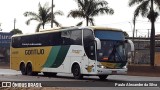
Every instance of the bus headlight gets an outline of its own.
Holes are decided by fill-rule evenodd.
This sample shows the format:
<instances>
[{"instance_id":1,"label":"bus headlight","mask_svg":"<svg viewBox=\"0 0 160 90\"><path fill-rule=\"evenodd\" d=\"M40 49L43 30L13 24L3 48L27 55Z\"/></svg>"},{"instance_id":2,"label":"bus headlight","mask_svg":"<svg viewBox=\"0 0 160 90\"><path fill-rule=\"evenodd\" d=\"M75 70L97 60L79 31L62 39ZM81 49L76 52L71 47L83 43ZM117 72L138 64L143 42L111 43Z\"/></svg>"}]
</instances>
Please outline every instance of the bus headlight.
<instances>
[{"instance_id":1,"label":"bus headlight","mask_svg":"<svg viewBox=\"0 0 160 90\"><path fill-rule=\"evenodd\" d=\"M127 66L123 66L123 68L127 68Z\"/></svg>"},{"instance_id":2,"label":"bus headlight","mask_svg":"<svg viewBox=\"0 0 160 90\"><path fill-rule=\"evenodd\" d=\"M97 67L102 68L106 68L102 65L97 65Z\"/></svg>"}]
</instances>

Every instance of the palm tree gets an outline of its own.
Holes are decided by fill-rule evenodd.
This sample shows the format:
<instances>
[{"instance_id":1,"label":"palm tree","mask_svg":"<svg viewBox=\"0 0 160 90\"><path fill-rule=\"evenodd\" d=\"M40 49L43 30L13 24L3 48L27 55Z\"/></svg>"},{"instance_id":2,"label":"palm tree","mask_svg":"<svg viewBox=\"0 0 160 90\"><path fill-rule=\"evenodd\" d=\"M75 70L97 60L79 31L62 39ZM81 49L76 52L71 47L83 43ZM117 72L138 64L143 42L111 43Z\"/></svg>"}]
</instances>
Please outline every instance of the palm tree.
<instances>
[{"instance_id":1,"label":"palm tree","mask_svg":"<svg viewBox=\"0 0 160 90\"><path fill-rule=\"evenodd\" d=\"M88 26L89 21L92 25L94 25L93 20L94 22L93 18L94 16L98 16L100 14L111 14L111 16L114 12L114 11L113 9L108 7L108 5L107 1L101 0L75 0L78 6L78 9L72 10L69 12L68 17L78 18L82 18L86 19L86 25Z\"/></svg>"},{"instance_id":2,"label":"palm tree","mask_svg":"<svg viewBox=\"0 0 160 90\"><path fill-rule=\"evenodd\" d=\"M142 17L146 17L150 20L151 24L151 31L150 46L150 58L151 66L154 67L154 63L155 49L155 22L158 16L158 11L160 11L160 0L129 0L129 6L133 6L138 4L138 5L135 11L134 12L134 24L135 26L135 21L136 19L139 15L140 13ZM153 5L156 6L157 9L155 11Z\"/></svg>"},{"instance_id":3,"label":"palm tree","mask_svg":"<svg viewBox=\"0 0 160 90\"><path fill-rule=\"evenodd\" d=\"M39 22L38 26L37 24L36 32L39 32L39 28L40 28L42 24L44 30L44 28L45 24L51 22L51 15L52 17L51 7L48 7L48 3L45 3L43 7L42 7L40 3L38 5L39 11L38 9L38 13L33 12L29 11L25 12L24 15L26 17L32 17L30 18L26 21L27 26L28 25L30 24L30 21L34 20ZM60 26L60 25L55 19L55 15L63 15L63 12L61 11L57 11L53 13L53 24L54 22L56 26Z\"/></svg>"}]
</instances>

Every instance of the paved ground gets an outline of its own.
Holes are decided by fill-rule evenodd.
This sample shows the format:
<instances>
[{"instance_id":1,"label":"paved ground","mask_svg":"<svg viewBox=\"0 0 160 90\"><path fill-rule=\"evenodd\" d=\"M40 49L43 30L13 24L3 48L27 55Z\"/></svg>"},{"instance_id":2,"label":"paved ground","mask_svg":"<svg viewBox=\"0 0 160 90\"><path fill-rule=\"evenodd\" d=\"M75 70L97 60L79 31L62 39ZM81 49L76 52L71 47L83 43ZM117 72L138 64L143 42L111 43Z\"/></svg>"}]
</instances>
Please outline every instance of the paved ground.
<instances>
[{"instance_id":1,"label":"paved ground","mask_svg":"<svg viewBox=\"0 0 160 90\"><path fill-rule=\"evenodd\" d=\"M143 68L138 66L139 67L133 67L129 69L129 71L128 75L115 75L109 76L107 80L103 81L99 81L99 80L96 76L84 77L84 79L82 80L75 80L71 74L58 74L58 76L56 77L46 77L42 75L44 74L40 74L37 76L24 76L20 74L22 73L12 70L9 69L9 64L5 65L6 64L0 64L0 81L51 81L53 84L53 80L55 84L55 81L60 81L60 85L61 83L62 85L66 84L67 86L69 80L70 81L76 85L75 81L80 81L81 85L86 84L89 82L91 86L92 83L96 86L94 82L98 82L98 84L105 85L114 85L116 81L117 82L123 82L138 81L158 81L159 83L160 79L159 77L160 75L159 68L154 71L155 70L151 71L148 67ZM51 87L45 88L47 87L39 88L4 88L0 87L0 90L99 90L97 89L102 90L125 90L123 89L130 90L138 90L136 89L145 90L159 90L160 88L158 87L96 87L92 86L94 87ZM61 82L62 81L68 81L66 82Z\"/></svg>"},{"instance_id":2,"label":"paved ground","mask_svg":"<svg viewBox=\"0 0 160 90\"><path fill-rule=\"evenodd\" d=\"M107 78L108 79L104 81L100 81L96 76L87 76L82 80L75 80L71 74L58 74L58 76L56 77L47 77L42 75L44 74L40 74L37 76L27 76L21 75L19 71L16 71L8 69L0 69L0 81L25 81L23 82L32 81L52 81L50 82L46 82L46 85L49 85L51 83L57 84L58 83L62 85L73 85L73 87L61 87L39 88L13 88L15 89L7 88L0 88L0 90L19 90L19 89L24 90L39 90L37 89L44 90L99 90L107 90L105 89L114 90L125 90L123 89L132 90L136 90L141 88L141 90L159 90L160 88L158 87L111 87L106 85L109 85L114 86L116 82L117 83L119 84L123 83L125 84L129 82L134 83L143 83L141 84L145 83L140 81L146 81L148 84L148 81L152 83L152 80L153 81L160 81L160 78L158 77L136 76L118 75L112 75ZM94 87L97 86L105 85L108 87ZM153 82L154 83L156 84L158 82ZM133 82L133 81L137 81L138 82Z\"/></svg>"}]
</instances>

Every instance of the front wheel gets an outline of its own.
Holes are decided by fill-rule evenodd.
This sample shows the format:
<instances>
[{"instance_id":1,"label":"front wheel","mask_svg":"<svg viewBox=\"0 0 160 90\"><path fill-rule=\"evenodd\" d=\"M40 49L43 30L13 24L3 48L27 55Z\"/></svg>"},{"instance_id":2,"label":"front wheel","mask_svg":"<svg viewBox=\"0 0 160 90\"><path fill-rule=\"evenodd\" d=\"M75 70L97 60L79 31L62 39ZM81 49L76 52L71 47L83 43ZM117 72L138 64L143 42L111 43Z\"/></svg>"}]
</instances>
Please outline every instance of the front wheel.
<instances>
[{"instance_id":1,"label":"front wheel","mask_svg":"<svg viewBox=\"0 0 160 90\"><path fill-rule=\"evenodd\" d=\"M75 64L72 69L72 72L75 79L82 79L83 77L83 76L80 71L80 66L77 64Z\"/></svg>"},{"instance_id":2,"label":"front wheel","mask_svg":"<svg viewBox=\"0 0 160 90\"><path fill-rule=\"evenodd\" d=\"M107 75L100 75L98 76L100 80L104 80L109 76Z\"/></svg>"}]
</instances>

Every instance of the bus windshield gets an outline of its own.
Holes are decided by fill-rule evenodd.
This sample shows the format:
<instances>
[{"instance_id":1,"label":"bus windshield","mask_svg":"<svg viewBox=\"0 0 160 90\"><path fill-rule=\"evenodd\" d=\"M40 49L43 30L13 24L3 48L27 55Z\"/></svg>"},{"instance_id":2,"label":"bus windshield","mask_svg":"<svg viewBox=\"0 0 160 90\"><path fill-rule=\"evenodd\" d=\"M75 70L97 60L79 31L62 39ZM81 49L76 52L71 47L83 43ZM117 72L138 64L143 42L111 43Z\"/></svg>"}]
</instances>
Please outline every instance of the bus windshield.
<instances>
[{"instance_id":1,"label":"bus windshield","mask_svg":"<svg viewBox=\"0 0 160 90\"><path fill-rule=\"evenodd\" d=\"M101 43L101 50L96 51L99 53L97 53L98 55L97 54L98 58L97 56L98 61L104 61L117 63L118 62L127 62L127 60L125 50L125 40L123 32L107 31L101 31L97 30L99 31L95 31L95 36L100 39Z\"/></svg>"}]
</instances>

